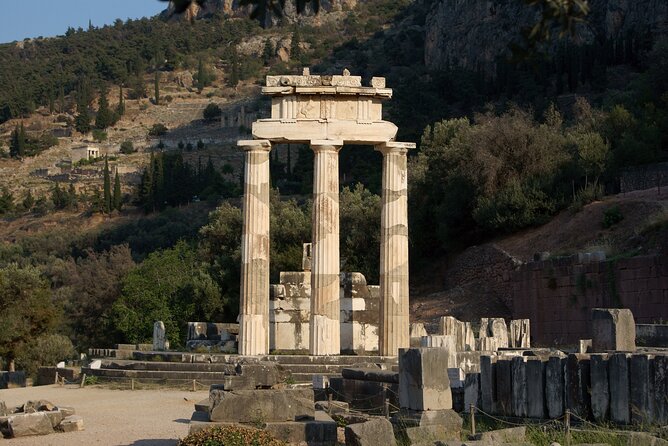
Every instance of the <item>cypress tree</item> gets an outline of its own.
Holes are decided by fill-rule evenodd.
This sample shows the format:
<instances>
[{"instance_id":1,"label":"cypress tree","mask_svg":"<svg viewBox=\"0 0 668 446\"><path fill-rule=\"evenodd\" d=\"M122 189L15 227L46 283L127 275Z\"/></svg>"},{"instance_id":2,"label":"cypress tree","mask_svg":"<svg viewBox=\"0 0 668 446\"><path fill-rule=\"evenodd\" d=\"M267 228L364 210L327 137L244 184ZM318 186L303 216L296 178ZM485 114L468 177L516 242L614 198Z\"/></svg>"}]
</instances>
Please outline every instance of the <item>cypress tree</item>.
<instances>
[{"instance_id":1,"label":"cypress tree","mask_svg":"<svg viewBox=\"0 0 668 446\"><path fill-rule=\"evenodd\" d=\"M121 185L119 175L116 171L114 182L113 195L113 209L121 211L122 207L122 202Z\"/></svg>"},{"instance_id":2,"label":"cypress tree","mask_svg":"<svg viewBox=\"0 0 668 446\"><path fill-rule=\"evenodd\" d=\"M103 130L112 125L114 119L108 103L107 97L107 93L106 88L102 87L100 90L99 109L96 117L95 126L97 128Z\"/></svg>"},{"instance_id":3,"label":"cypress tree","mask_svg":"<svg viewBox=\"0 0 668 446\"><path fill-rule=\"evenodd\" d=\"M79 102L78 107L78 113L75 119L75 127L78 132L86 134L91 131L91 119L88 111L88 107L84 102Z\"/></svg>"},{"instance_id":4,"label":"cypress tree","mask_svg":"<svg viewBox=\"0 0 668 446\"><path fill-rule=\"evenodd\" d=\"M64 86L61 84L59 88L59 112L62 113L65 111L65 101Z\"/></svg>"},{"instance_id":5,"label":"cypress tree","mask_svg":"<svg viewBox=\"0 0 668 446\"><path fill-rule=\"evenodd\" d=\"M294 28L290 49L290 59L295 61L299 59L302 55L301 46L300 47L301 41L301 37L298 26Z\"/></svg>"},{"instance_id":6,"label":"cypress tree","mask_svg":"<svg viewBox=\"0 0 668 446\"><path fill-rule=\"evenodd\" d=\"M68 200L67 206L69 207L73 207L77 205L77 195L76 190L73 183L70 183L68 190L67 197L67 202Z\"/></svg>"},{"instance_id":7,"label":"cypress tree","mask_svg":"<svg viewBox=\"0 0 668 446\"><path fill-rule=\"evenodd\" d=\"M200 93L202 92L205 86L206 81L206 77L204 65L203 60L201 57L198 62L198 70L196 82L198 91Z\"/></svg>"},{"instance_id":8,"label":"cypress tree","mask_svg":"<svg viewBox=\"0 0 668 446\"><path fill-rule=\"evenodd\" d=\"M123 87L119 85L119 99L118 104L116 110L116 112L119 117L124 115L125 113L125 107L124 100Z\"/></svg>"},{"instance_id":9,"label":"cypress tree","mask_svg":"<svg viewBox=\"0 0 668 446\"><path fill-rule=\"evenodd\" d=\"M24 156L26 149L26 143L27 137L23 123L16 126L12 134L10 144L10 156L15 157L20 157Z\"/></svg>"},{"instance_id":10,"label":"cypress tree","mask_svg":"<svg viewBox=\"0 0 668 446\"><path fill-rule=\"evenodd\" d=\"M155 103L156 105L160 105L160 73L156 68L154 82L154 87Z\"/></svg>"},{"instance_id":11,"label":"cypress tree","mask_svg":"<svg viewBox=\"0 0 668 446\"><path fill-rule=\"evenodd\" d=\"M35 200L32 194L30 189L29 189L22 203L25 210L30 211L33 207L35 203Z\"/></svg>"},{"instance_id":12,"label":"cypress tree","mask_svg":"<svg viewBox=\"0 0 668 446\"><path fill-rule=\"evenodd\" d=\"M267 39L263 50L263 58L264 66L270 66L270 65L275 53L275 49L271 39Z\"/></svg>"},{"instance_id":13,"label":"cypress tree","mask_svg":"<svg viewBox=\"0 0 668 446\"><path fill-rule=\"evenodd\" d=\"M110 174L108 165L108 161L105 157L104 173L103 192L103 211L108 214L112 208L112 202L111 187Z\"/></svg>"},{"instance_id":14,"label":"cypress tree","mask_svg":"<svg viewBox=\"0 0 668 446\"><path fill-rule=\"evenodd\" d=\"M145 212L149 212L152 210L153 184L153 173L154 157L152 152L150 160L148 166L144 170L142 177L140 186L139 199L140 203L143 205Z\"/></svg>"}]
</instances>

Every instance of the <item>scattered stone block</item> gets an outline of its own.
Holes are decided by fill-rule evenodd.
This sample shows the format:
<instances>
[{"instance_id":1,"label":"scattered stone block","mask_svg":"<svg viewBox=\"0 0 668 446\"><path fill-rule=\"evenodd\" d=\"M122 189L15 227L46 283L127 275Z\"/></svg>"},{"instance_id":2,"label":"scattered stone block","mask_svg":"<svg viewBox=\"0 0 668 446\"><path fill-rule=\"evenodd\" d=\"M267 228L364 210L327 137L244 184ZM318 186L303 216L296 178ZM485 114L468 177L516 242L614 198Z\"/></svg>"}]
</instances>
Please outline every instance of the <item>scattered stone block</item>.
<instances>
[{"instance_id":1,"label":"scattered stone block","mask_svg":"<svg viewBox=\"0 0 668 446\"><path fill-rule=\"evenodd\" d=\"M496 412L502 415L512 416L512 373L511 360L502 359L498 359L496 363L496 394L495 398L496 404Z\"/></svg>"},{"instance_id":2,"label":"scattered stone block","mask_svg":"<svg viewBox=\"0 0 668 446\"><path fill-rule=\"evenodd\" d=\"M45 412L36 412L34 413L26 413L9 416L7 420L10 437L18 438L19 437L39 435L47 435L54 432L51 421Z\"/></svg>"},{"instance_id":3,"label":"scattered stone block","mask_svg":"<svg viewBox=\"0 0 668 446\"><path fill-rule=\"evenodd\" d=\"M210 403L209 399L207 397L207 399L199 401L198 403L195 403L195 411L198 412L203 412L208 414Z\"/></svg>"},{"instance_id":4,"label":"scattered stone block","mask_svg":"<svg viewBox=\"0 0 668 446\"><path fill-rule=\"evenodd\" d=\"M480 358L481 365L480 382L480 398L482 410L488 413L494 413L496 405L496 357L495 357L485 355Z\"/></svg>"},{"instance_id":5,"label":"scattered stone block","mask_svg":"<svg viewBox=\"0 0 668 446\"><path fill-rule=\"evenodd\" d=\"M630 359L630 384L631 406L631 421L635 424L651 424L654 420L654 408L653 375L650 369L650 357L647 355L633 355Z\"/></svg>"},{"instance_id":6,"label":"scattered stone block","mask_svg":"<svg viewBox=\"0 0 668 446\"><path fill-rule=\"evenodd\" d=\"M618 351L633 352L636 350L635 337L635 323L633 315L629 309L614 309L594 308L592 311L592 347L594 352Z\"/></svg>"},{"instance_id":7,"label":"scattered stone block","mask_svg":"<svg viewBox=\"0 0 668 446\"><path fill-rule=\"evenodd\" d=\"M664 355L657 355L654 359L653 369L654 371L653 383L654 387L654 410L655 420L657 424L662 425L668 424L668 356Z\"/></svg>"},{"instance_id":8,"label":"scattered stone block","mask_svg":"<svg viewBox=\"0 0 668 446\"><path fill-rule=\"evenodd\" d=\"M488 444L517 443L521 443L526 441L526 427L522 426L520 427L516 427L485 432L476 435L476 439Z\"/></svg>"},{"instance_id":9,"label":"scattered stone block","mask_svg":"<svg viewBox=\"0 0 668 446\"><path fill-rule=\"evenodd\" d=\"M55 410L51 411L48 411L42 412L46 414L50 421L54 429L62 422L65 417L61 411L59 410Z\"/></svg>"},{"instance_id":10,"label":"scattered stone block","mask_svg":"<svg viewBox=\"0 0 668 446\"><path fill-rule=\"evenodd\" d=\"M608 362L606 357L602 355L592 355L590 360L591 374L591 403L593 418L598 422L606 422L609 418L610 398L608 368Z\"/></svg>"},{"instance_id":11,"label":"scattered stone block","mask_svg":"<svg viewBox=\"0 0 668 446\"><path fill-rule=\"evenodd\" d=\"M545 389L545 398L547 405L547 410L549 418L554 419L561 417L564 413L564 380L562 358L554 356L551 356L546 364L545 373L545 380L546 384Z\"/></svg>"},{"instance_id":12,"label":"scattered stone block","mask_svg":"<svg viewBox=\"0 0 668 446\"><path fill-rule=\"evenodd\" d=\"M63 419L61 423L59 424L58 429L63 432L67 432L84 431L84 422L82 417L77 415L73 415Z\"/></svg>"},{"instance_id":13,"label":"scattered stone block","mask_svg":"<svg viewBox=\"0 0 668 446\"><path fill-rule=\"evenodd\" d=\"M347 446L368 446L387 445L389 446L396 445L392 424L387 420L383 418L374 418L365 422L346 426L345 431L345 440Z\"/></svg>"},{"instance_id":14,"label":"scattered stone block","mask_svg":"<svg viewBox=\"0 0 668 446\"><path fill-rule=\"evenodd\" d=\"M526 417L528 412L527 376L526 373L526 357L520 356L512 359L511 365L512 381L512 414L517 417Z\"/></svg>"},{"instance_id":15,"label":"scattered stone block","mask_svg":"<svg viewBox=\"0 0 668 446\"><path fill-rule=\"evenodd\" d=\"M616 423L627 424L630 422L630 396L629 392L630 388L629 377L629 362L626 354L622 353L611 354L608 360L609 385L610 393L610 420Z\"/></svg>"},{"instance_id":16,"label":"scattered stone block","mask_svg":"<svg viewBox=\"0 0 668 446\"><path fill-rule=\"evenodd\" d=\"M399 400L401 408L416 410L439 410L452 408L452 397L447 369L449 353L445 349L435 348L413 348L399 350Z\"/></svg>"},{"instance_id":17,"label":"scattered stone block","mask_svg":"<svg viewBox=\"0 0 668 446\"><path fill-rule=\"evenodd\" d=\"M60 406L56 407L61 411L64 417L69 417L67 416L75 415L76 412L74 408L73 407L65 406Z\"/></svg>"},{"instance_id":18,"label":"scattered stone block","mask_svg":"<svg viewBox=\"0 0 668 446\"><path fill-rule=\"evenodd\" d=\"M264 390L228 391L212 389L209 396L210 402L210 410L209 414L211 421L220 422L232 422L251 423L260 421L265 422L296 421L314 418L313 389L270 389Z\"/></svg>"},{"instance_id":19,"label":"scattered stone block","mask_svg":"<svg viewBox=\"0 0 668 446\"><path fill-rule=\"evenodd\" d=\"M545 386L545 369L546 363L539 359L528 359L526 363L526 378L527 400L527 417L543 419L547 416L544 394Z\"/></svg>"},{"instance_id":20,"label":"scattered stone block","mask_svg":"<svg viewBox=\"0 0 668 446\"><path fill-rule=\"evenodd\" d=\"M627 446L668 446L668 441L654 436L648 433L640 432L631 432L627 437Z\"/></svg>"},{"instance_id":21,"label":"scattered stone block","mask_svg":"<svg viewBox=\"0 0 668 446\"><path fill-rule=\"evenodd\" d=\"M530 348L530 319L521 319L519 320L511 320L510 325L510 347L518 349L526 349Z\"/></svg>"},{"instance_id":22,"label":"scattered stone block","mask_svg":"<svg viewBox=\"0 0 668 446\"><path fill-rule=\"evenodd\" d=\"M438 441L458 439L461 438L461 432L463 421L461 417L453 410L439 410L417 411L403 409L393 416L392 422L399 431L406 429L417 427L423 427L432 428L423 431L417 430L413 431L413 435L417 437L421 432L436 436Z\"/></svg>"}]
</instances>

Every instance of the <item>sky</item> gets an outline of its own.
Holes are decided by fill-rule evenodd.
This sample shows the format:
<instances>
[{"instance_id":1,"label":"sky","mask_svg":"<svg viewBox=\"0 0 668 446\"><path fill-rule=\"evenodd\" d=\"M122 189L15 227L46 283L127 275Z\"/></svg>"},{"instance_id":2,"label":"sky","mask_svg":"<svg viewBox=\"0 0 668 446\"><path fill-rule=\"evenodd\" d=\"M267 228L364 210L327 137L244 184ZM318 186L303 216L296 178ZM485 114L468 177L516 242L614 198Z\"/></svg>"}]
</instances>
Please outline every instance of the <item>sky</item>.
<instances>
[{"instance_id":1,"label":"sky","mask_svg":"<svg viewBox=\"0 0 668 446\"><path fill-rule=\"evenodd\" d=\"M23 0L19 1L5 0L0 0L0 43L16 41L39 36L48 37L64 34L68 27L87 29L90 19L95 27L100 27L106 24L111 24L118 18L124 19L133 18L150 17L166 9L168 3L156 0Z\"/></svg>"}]
</instances>

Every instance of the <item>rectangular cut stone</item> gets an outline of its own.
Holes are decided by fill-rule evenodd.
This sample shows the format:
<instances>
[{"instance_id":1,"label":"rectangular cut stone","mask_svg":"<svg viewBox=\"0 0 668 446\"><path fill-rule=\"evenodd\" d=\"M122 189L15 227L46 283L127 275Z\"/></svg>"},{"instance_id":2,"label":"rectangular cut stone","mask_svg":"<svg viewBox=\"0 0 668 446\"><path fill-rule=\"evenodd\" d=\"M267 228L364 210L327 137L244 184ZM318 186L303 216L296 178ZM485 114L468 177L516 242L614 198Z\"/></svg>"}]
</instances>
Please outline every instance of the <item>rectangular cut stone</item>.
<instances>
[{"instance_id":1,"label":"rectangular cut stone","mask_svg":"<svg viewBox=\"0 0 668 446\"><path fill-rule=\"evenodd\" d=\"M510 348L525 349L530 348L530 319L521 319L519 320L511 320L510 325Z\"/></svg>"},{"instance_id":2,"label":"rectangular cut stone","mask_svg":"<svg viewBox=\"0 0 668 446\"><path fill-rule=\"evenodd\" d=\"M457 357L456 336L452 335L429 335L420 337L420 347L441 348L447 350L448 362L448 367L453 369L457 364Z\"/></svg>"},{"instance_id":3,"label":"rectangular cut stone","mask_svg":"<svg viewBox=\"0 0 668 446\"><path fill-rule=\"evenodd\" d=\"M655 422L660 425L664 425L668 424L668 356L664 355L658 355L654 358L653 371L654 375L653 379L654 389L654 408Z\"/></svg>"},{"instance_id":4,"label":"rectangular cut stone","mask_svg":"<svg viewBox=\"0 0 668 446\"><path fill-rule=\"evenodd\" d=\"M512 416L512 369L511 360L499 359L496 364L496 393L497 413L508 416Z\"/></svg>"},{"instance_id":5,"label":"rectangular cut stone","mask_svg":"<svg viewBox=\"0 0 668 446\"><path fill-rule=\"evenodd\" d=\"M483 355L480 359L480 395L482 410L488 413L492 413L495 412L496 400L496 357L492 357L488 355Z\"/></svg>"},{"instance_id":6,"label":"rectangular cut stone","mask_svg":"<svg viewBox=\"0 0 668 446\"><path fill-rule=\"evenodd\" d=\"M467 346L467 328L470 329L470 325L458 320L451 316L445 316L440 318L440 333L443 335L451 335L455 336L456 342L456 348L458 352L470 350Z\"/></svg>"},{"instance_id":7,"label":"rectangular cut stone","mask_svg":"<svg viewBox=\"0 0 668 446\"><path fill-rule=\"evenodd\" d=\"M626 354L620 353L610 355L608 363L610 398L610 420L616 423L627 424L630 422L630 399L629 366L629 362Z\"/></svg>"},{"instance_id":8,"label":"rectangular cut stone","mask_svg":"<svg viewBox=\"0 0 668 446\"><path fill-rule=\"evenodd\" d=\"M34 413L24 413L10 416L7 421L9 432L11 437L19 437L39 435L46 435L54 432L52 424L50 419L45 412L36 412Z\"/></svg>"},{"instance_id":9,"label":"rectangular cut stone","mask_svg":"<svg viewBox=\"0 0 668 446\"><path fill-rule=\"evenodd\" d=\"M593 418L598 422L606 422L609 418L610 394L609 388L608 362L606 357L602 355L592 355L590 364L591 370L591 403Z\"/></svg>"},{"instance_id":10,"label":"rectangular cut stone","mask_svg":"<svg viewBox=\"0 0 668 446\"><path fill-rule=\"evenodd\" d=\"M545 399L549 418L555 419L561 417L564 413L564 371L562 358L553 356L548 359L545 370Z\"/></svg>"},{"instance_id":11,"label":"rectangular cut stone","mask_svg":"<svg viewBox=\"0 0 668 446\"><path fill-rule=\"evenodd\" d=\"M649 355L633 355L630 359L630 384L631 406L631 421L635 424L651 424L654 420L653 411L654 407L653 377L650 369L651 364Z\"/></svg>"},{"instance_id":12,"label":"rectangular cut stone","mask_svg":"<svg viewBox=\"0 0 668 446\"><path fill-rule=\"evenodd\" d=\"M527 399L527 417L543 419L547 416L544 394L545 390L545 367L546 363L538 359L533 359L529 358L526 363L526 377Z\"/></svg>"},{"instance_id":13,"label":"rectangular cut stone","mask_svg":"<svg viewBox=\"0 0 668 446\"><path fill-rule=\"evenodd\" d=\"M512 403L511 403L513 415L517 417L526 417L528 410L526 364L525 357L519 356L512 359Z\"/></svg>"},{"instance_id":14,"label":"rectangular cut stone","mask_svg":"<svg viewBox=\"0 0 668 446\"><path fill-rule=\"evenodd\" d=\"M496 338L492 337L481 337L475 340L476 344L476 350L483 352L493 352L498 350L499 346Z\"/></svg>"},{"instance_id":15,"label":"rectangular cut stone","mask_svg":"<svg viewBox=\"0 0 668 446\"><path fill-rule=\"evenodd\" d=\"M633 315L629 309L614 309L594 308L592 311L592 346L594 352L619 351L634 352L636 348L635 341L635 324Z\"/></svg>"},{"instance_id":16,"label":"rectangular cut stone","mask_svg":"<svg viewBox=\"0 0 668 446\"><path fill-rule=\"evenodd\" d=\"M589 358L582 355L574 354L570 354L566 360L566 365L564 377L565 395L566 408L575 414L584 418L588 418L591 406L590 393L590 363Z\"/></svg>"},{"instance_id":17,"label":"rectangular cut stone","mask_svg":"<svg viewBox=\"0 0 668 446\"><path fill-rule=\"evenodd\" d=\"M312 389L274 389L235 391L230 392L213 389L210 393L210 420L216 422L251 423L260 421L265 422L295 421L314 418L314 401Z\"/></svg>"},{"instance_id":18,"label":"rectangular cut stone","mask_svg":"<svg viewBox=\"0 0 668 446\"><path fill-rule=\"evenodd\" d=\"M413 348L399 350L399 399L401 408L416 410L433 410L452 409L452 397L447 370L448 362L448 353L445 349L435 348Z\"/></svg>"},{"instance_id":19,"label":"rectangular cut stone","mask_svg":"<svg viewBox=\"0 0 668 446\"><path fill-rule=\"evenodd\" d=\"M497 348L508 348L509 344L509 337L508 328L503 318L481 318L480 334L480 338L487 337L492 337L496 339L496 344Z\"/></svg>"},{"instance_id":20,"label":"rectangular cut stone","mask_svg":"<svg viewBox=\"0 0 668 446\"><path fill-rule=\"evenodd\" d=\"M579 353L583 354L592 352L592 340L590 339L582 339L580 340L579 341Z\"/></svg>"},{"instance_id":21,"label":"rectangular cut stone","mask_svg":"<svg viewBox=\"0 0 668 446\"><path fill-rule=\"evenodd\" d=\"M472 405L477 408L481 407L480 396L480 373L470 373L466 375L464 383L464 412L469 413Z\"/></svg>"}]
</instances>

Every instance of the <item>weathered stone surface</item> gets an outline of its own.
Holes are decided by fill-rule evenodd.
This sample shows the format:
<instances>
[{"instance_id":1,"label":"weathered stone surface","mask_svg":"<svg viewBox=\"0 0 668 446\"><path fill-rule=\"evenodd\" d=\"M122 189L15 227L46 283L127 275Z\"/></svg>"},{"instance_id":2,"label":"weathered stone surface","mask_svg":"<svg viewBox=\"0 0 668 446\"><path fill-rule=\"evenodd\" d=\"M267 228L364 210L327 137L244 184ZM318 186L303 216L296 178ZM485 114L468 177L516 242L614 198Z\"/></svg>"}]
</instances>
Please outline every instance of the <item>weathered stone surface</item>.
<instances>
[{"instance_id":1,"label":"weathered stone surface","mask_svg":"<svg viewBox=\"0 0 668 446\"><path fill-rule=\"evenodd\" d=\"M592 347L594 352L619 351L632 352L636 350L635 339L635 323L632 312L627 309L612 309L594 308L592 311Z\"/></svg>"},{"instance_id":2,"label":"weathered stone surface","mask_svg":"<svg viewBox=\"0 0 668 446\"><path fill-rule=\"evenodd\" d=\"M236 373L245 378L252 379L257 387L272 387L279 383L284 383L291 373L281 365L271 361L260 361L258 362L241 362L236 365Z\"/></svg>"},{"instance_id":3,"label":"weathered stone surface","mask_svg":"<svg viewBox=\"0 0 668 446\"><path fill-rule=\"evenodd\" d=\"M546 375L545 397L547 405L548 416L553 419L561 417L564 413L564 380L562 359L558 357L550 357L546 365L545 373Z\"/></svg>"},{"instance_id":4,"label":"weathered stone surface","mask_svg":"<svg viewBox=\"0 0 668 446\"><path fill-rule=\"evenodd\" d=\"M439 320L440 332L441 335L450 335L455 336L455 346L457 351L470 351L475 349L475 340L472 336L473 333L471 329L470 323L462 322L451 316L444 316Z\"/></svg>"},{"instance_id":5,"label":"weathered stone surface","mask_svg":"<svg viewBox=\"0 0 668 446\"><path fill-rule=\"evenodd\" d=\"M264 429L276 438L289 444L303 444L319 446L335 446L337 443L337 427L336 422L324 412L320 411L316 411L314 420L295 422L273 422L267 423Z\"/></svg>"},{"instance_id":6,"label":"weathered stone surface","mask_svg":"<svg viewBox=\"0 0 668 446\"><path fill-rule=\"evenodd\" d=\"M231 375L226 375L221 378L222 383L218 384L210 385L210 390L224 390L228 391L245 390L252 390L256 389L256 384L253 376Z\"/></svg>"},{"instance_id":7,"label":"weathered stone surface","mask_svg":"<svg viewBox=\"0 0 668 446\"><path fill-rule=\"evenodd\" d=\"M480 407L481 405L480 398L481 400L480 383L480 373L470 373L466 375L464 383L464 412L469 412L472 405L475 407Z\"/></svg>"},{"instance_id":8,"label":"weathered stone surface","mask_svg":"<svg viewBox=\"0 0 668 446\"><path fill-rule=\"evenodd\" d=\"M47 435L54 432L50 418L43 412L18 414L8 417L8 424L9 432L11 437L20 437L38 435Z\"/></svg>"},{"instance_id":9,"label":"weathered stone surface","mask_svg":"<svg viewBox=\"0 0 668 446\"><path fill-rule=\"evenodd\" d=\"M629 392L630 388L629 377L629 362L626 354L618 353L610 356L608 360L610 393L610 418L614 423L627 424L630 422L630 396Z\"/></svg>"},{"instance_id":10,"label":"weathered stone surface","mask_svg":"<svg viewBox=\"0 0 668 446\"><path fill-rule=\"evenodd\" d=\"M523 349L530 348L530 319L520 319L518 320L511 320L510 325L510 347L513 348Z\"/></svg>"},{"instance_id":11,"label":"weathered stone surface","mask_svg":"<svg viewBox=\"0 0 668 446\"><path fill-rule=\"evenodd\" d=\"M512 403L511 403L513 415L517 417L526 417L528 410L527 376L526 373L526 358L522 356L512 358Z\"/></svg>"},{"instance_id":12,"label":"weathered stone surface","mask_svg":"<svg viewBox=\"0 0 668 446\"><path fill-rule=\"evenodd\" d=\"M610 398L608 368L608 362L606 357L602 355L592 355L590 360L591 374L591 401L592 413L595 420L599 422L603 422L607 421L609 417Z\"/></svg>"},{"instance_id":13,"label":"weathered stone surface","mask_svg":"<svg viewBox=\"0 0 668 446\"><path fill-rule=\"evenodd\" d=\"M0 416L4 416L8 415L8 411L6 405L7 404L3 401L0 401Z\"/></svg>"},{"instance_id":14,"label":"weathered stone surface","mask_svg":"<svg viewBox=\"0 0 668 446\"><path fill-rule=\"evenodd\" d=\"M439 410L452 408L452 398L447 370L448 353L445 349L433 348L412 348L410 349L401 349L399 353L399 399L401 408L417 410Z\"/></svg>"},{"instance_id":15,"label":"weathered stone surface","mask_svg":"<svg viewBox=\"0 0 668 446\"><path fill-rule=\"evenodd\" d=\"M512 443L518 443L526 441L526 427L522 426L518 427L496 430L486 432L476 435L476 439L489 444Z\"/></svg>"},{"instance_id":16,"label":"weathered stone surface","mask_svg":"<svg viewBox=\"0 0 668 446\"><path fill-rule=\"evenodd\" d=\"M640 432L633 432L627 435L627 446L668 446L668 440L661 439L654 436L648 433Z\"/></svg>"},{"instance_id":17,"label":"weathered stone surface","mask_svg":"<svg viewBox=\"0 0 668 446\"><path fill-rule=\"evenodd\" d=\"M25 371L18 371L12 372L0 371L0 389L6 389L26 387L26 383L27 384Z\"/></svg>"},{"instance_id":18,"label":"weathered stone surface","mask_svg":"<svg viewBox=\"0 0 668 446\"><path fill-rule=\"evenodd\" d=\"M591 406L590 392L591 382L589 357L584 355L574 354L569 354L566 363L564 379L565 393L565 407L575 414L586 419L590 416Z\"/></svg>"},{"instance_id":19,"label":"weathered stone surface","mask_svg":"<svg viewBox=\"0 0 668 446\"><path fill-rule=\"evenodd\" d=\"M589 353L592 351L592 340L590 339L582 339L580 340L579 341L579 350L578 352L582 354Z\"/></svg>"},{"instance_id":20,"label":"weathered stone surface","mask_svg":"<svg viewBox=\"0 0 668 446\"><path fill-rule=\"evenodd\" d=\"M66 417L73 415L75 415L76 412L74 408L73 407L65 406L57 406L58 410L62 412L63 416Z\"/></svg>"},{"instance_id":21,"label":"weathered stone surface","mask_svg":"<svg viewBox=\"0 0 668 446\"><path fill-rule=\"evenodd\" d=\"M431 429L421 430L417 429L412 432L415 437L421 434L438 435L437 440L448 440L461 438L461 432L463 421L461 417L453 410L419 411L405 410L403 409L392 417L392 422L398 430L420 427Z\"/></svg>"},{"instance_id":22,"label":"weathered stone surface","mask_svg":"<svg viewBox=\"0 0 668 446\"><path fill-rule=\"evenodd\" d=\"M58 429L64 432L84 431L84 422L82 417L77 415L74 415L64 418L58 427Z\"/></svg>"},{"instance_id":23,"label":"weathered stone surface","mask_svg":"<svg viewBox=\"0 0 668 446\"><path fill-rule=\"evenodd\" d=\"M497 339L493 337L483 336L475 340L476 346L476 351L487 352L492 352L497 351L499 347Z\"/></svg>"},{"instance_id":24,"label":"weathered stone surface","mask_svg":"<svg viewBox=\"0 0 668 446\"><path fill-rule=\"evenodd\" d=\"M636 343L638 346L651 347L668 348L668 325L662 324L636 324Z\"/></svg>"},{"instance_id":25,"label":"weathered stone surface","mask_svg":"<svg viewBox=\"0 0 668 446\"><path fill-rule=\"evenodd\" d=\"M153 334L153 351L163 351L168 349L168 342L166 338L165 326L162 321L157 321L154 323Z\"/></svg>"},{"instance_id":26,"label":"weathered stone surface","mask_svg":"<svg viewBox=\"0 0 668 446\"><path fill-rule=\"evenodd\" d=\"M539 359L528 359L526 363L526 378L527 400L527 416L533 418L537 418L544 419L547 415L544 393L545 391L545 372L546 362Z\"/></svg>"},{"instance_id":27,"label":"weathered stone surface","mask_svg":"<svg viewBox=\"0 0 668 446\"><path fill-rule=\"evenodd\" d=\"M448 354L448 367L451 368L456 366L457 360L457 341L455 335L429 335L420 337L420 347L439 348L445 349Z\"/></svg>"},{"instance_id":28,"label":"weathered stone surface","mask_svg":"<svg viewBox=\"0 0 668 446\"><path fill-rule=\"evenodd\" d=\"M503 318L481 318L480 334L480 338L487 336L495 338L496 342L498 348L507 348L509 344L508 328Z\"/></svg>"},{"instance_id":29,"label":"weathered stone surface","mask_svg":"<svg viewBox=\"0 0 668 446\"><path fill-rule=\"evenodd\" d=\"M631 421L635 424L649 424L653 422L654 416L654 406L653 377L650 368L650 357L647 355L633 355L630 359L630 384L631 406Z\"/></svg>"},{"instance_id":30,"label":"weathered stone surface","mask_svg":"<svg viewBox=\"0 0 668 446\"><path fill-rule=\"evenodd\" d=\"M342 371L342 377L346 379L392 383L399 383L399 373L389 370L383 370L376 368L344 368Z\"/></svg>"},{"instance_id":31,"label":"weathered stone surface","mask_svg":"<svg viewBox=\"0 0 668 446\"><path fill-rule=\"evenodd\" d=\"M392 424L387 419L381 418L374 418L363 423L348 425L345 429L345 438L347 446L369 446L386 445L390 446L397 444L394 436Z\"/></svg>"},{"instance_id":32,"label":"weathered stone surface","mask_svg":"<svg viewBox=\"0 0 668 446\"><path fill-rule=\"evenodd\" d=\"M341 401L331 401L331 405L329 401L315 401L315 407L316 411L322 411L326 413L337 414L344 414L349 412L349 403Z\"/></svg>"},{"instance_id":33,"label":"weathered stone surface","mask_svg":"<svg viewBox=\"0 0 668 446\"><path fill-rule=\"evenodd\" d=\"M411 348L417 348L421 346L421 338L424 336L428 336L428 333L423 323L411 323L409 332L410 344Z\"/></svg>"},{"instance_id":34,"label":"weathered stone surface","mask_svg":"<svg viewBox=\"0 0 668 446\"><path fill-rule=\"evenodd\" d=\"M493 357L486 355L480 357L481 365L480 384L481 400L482 410L488 413L495 413L496 397L496 357Z\"/></svg>"},{"instance_id":35,"label":"weathered stone surface","mask_svg":"<svg viewBox=\"0 0 668 446\"><path fill-rule=\"evenodd\" d=\"M50 421L54 429L61 423L64 418L66 418L63 413L59 410L54 410L50 411L42 412L46 414Z\"/></svg>"},{"instance_id":36,"label":"weathered stone surface","mask_svg":"<svg viewBox=\"0 0 668 446\"><path fill-rule=\"evenodd\" d=\"M272 389L270 390L227 391L215 390L210 390L210 421L251 423L260 421L266 422L295 421L314 418L313 389Z\"/></svg>"},{"instance_id":37,"label":"weathered stone surface","mask_svg":"<svg viewBox=\"0 0 668 446\"><path fill-rule=\"evenodd\" d=\"M668 424L668 356L664 355L657 355L654 360L654 398L655 420L657 424L664 425Z\"/></svg>"},{"instance_id":38,"label":"weathered stone surface","mask_svg":"<svg viewBox=\"0 0 668 446\"><path fill-rule=\"evenodd\" d=\"M512 416L512 375L511 360L499 359L496 364L496 407L497 413L508 416Z\"/></svg>"}]
</instances>

